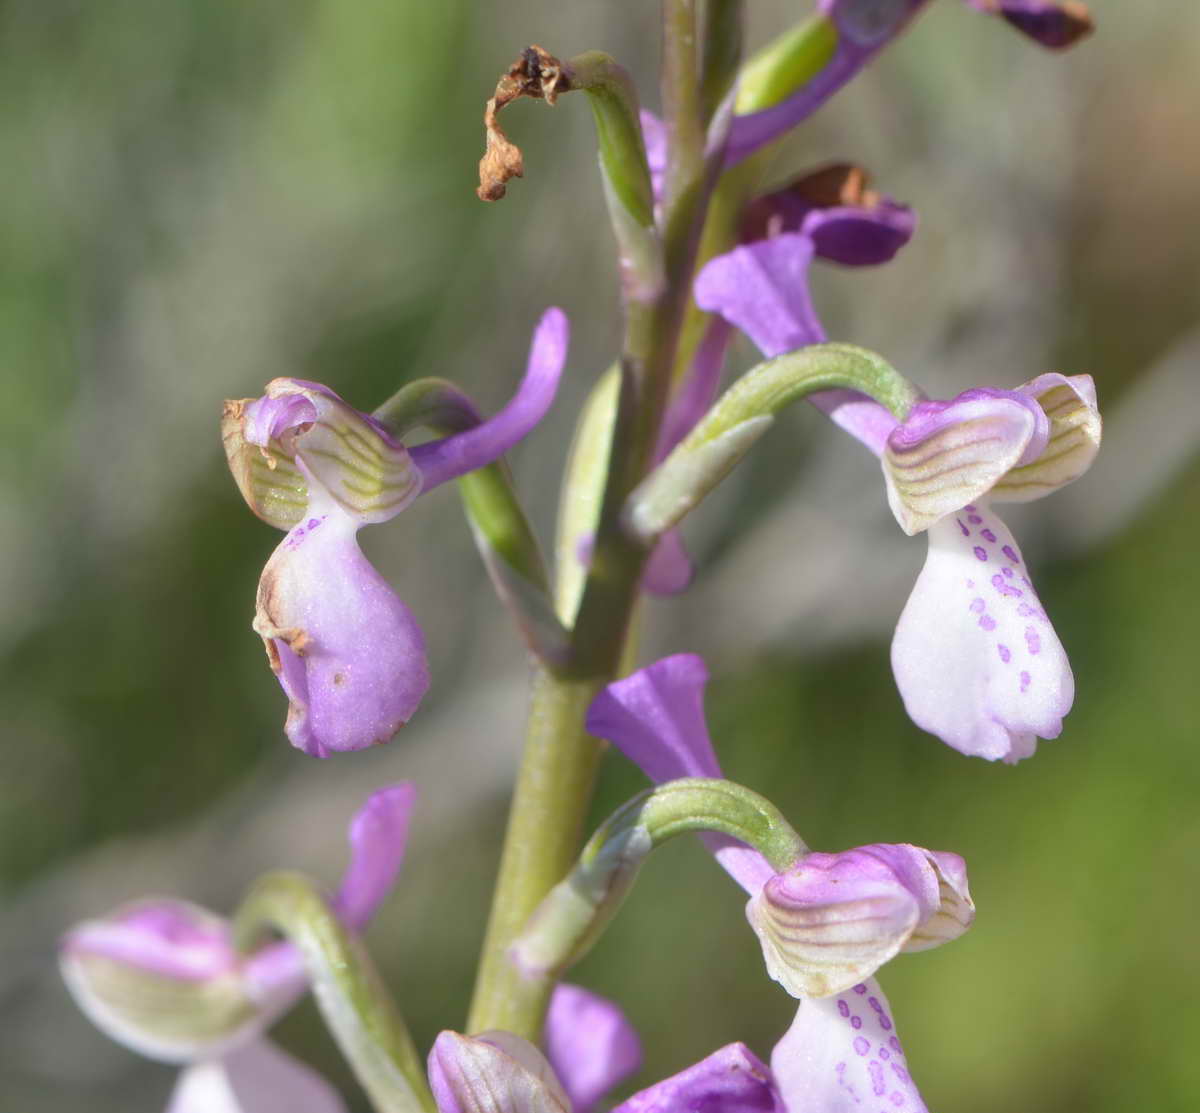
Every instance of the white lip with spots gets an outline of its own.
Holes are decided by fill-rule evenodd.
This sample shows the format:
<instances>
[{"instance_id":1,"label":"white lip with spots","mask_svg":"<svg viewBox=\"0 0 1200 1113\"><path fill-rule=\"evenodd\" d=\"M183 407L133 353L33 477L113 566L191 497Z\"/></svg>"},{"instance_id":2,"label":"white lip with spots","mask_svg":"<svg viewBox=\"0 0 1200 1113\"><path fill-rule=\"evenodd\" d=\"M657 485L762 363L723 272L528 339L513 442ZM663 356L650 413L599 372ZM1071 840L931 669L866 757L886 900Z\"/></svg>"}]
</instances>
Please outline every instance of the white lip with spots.
<instances>
[{"instance_id":1,"label":"white lip with spots","mask_svg":"<svg viewBox=\"0 0 1200 1113\"><path fill-rule=\"evenodd\" d=\"M913 721L963 753L1012 762L1033 754L1038 738L1057 738L1074 696L1073 676L1062 646L1041 605L1013 536L991 509L980 502L942 520L929 528L929 555L898 624L892 648L893 669L908 712Z\"/></svg>"}]
</instances>

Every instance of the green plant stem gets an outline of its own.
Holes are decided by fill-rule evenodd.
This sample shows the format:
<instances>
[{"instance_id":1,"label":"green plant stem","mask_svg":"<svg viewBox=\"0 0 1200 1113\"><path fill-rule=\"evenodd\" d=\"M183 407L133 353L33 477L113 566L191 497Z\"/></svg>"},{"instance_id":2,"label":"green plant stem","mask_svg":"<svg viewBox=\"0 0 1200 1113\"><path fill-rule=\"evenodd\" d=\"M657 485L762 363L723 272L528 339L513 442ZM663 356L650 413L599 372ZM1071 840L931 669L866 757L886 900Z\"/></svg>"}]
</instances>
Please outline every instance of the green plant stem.
<instances>
[{"instance_id":1,"label":"green plant stem","mask_svg":"<svg viewBox=\"0 0 1200 1113\"><path fill-rule=\"evenodd\" d=\"M582 721L592 697L620 668L647 553L623 534L619 515L628 495L649 470L670 387L671 372L707 198L699 92L694 0L664 0L664 99L669 126L688 139L680 147L673 142L668 176L678 187L668 193L663 230L666 285L629 296L616 415L592 559L572 637L569 676L554 676L541 669L535 674L528 731L468 1025L470 1031L499 1027L538 1042L552 983L524 980L507 957L510 945L542 898L570 870L580 841L602 745L585 734Z\"/></svg>"},{"instance_id":2,"label":"green plant stem","mask_svg":"<svg viewBox=\"0 0 1200 1113\"><path fill-rule=\"evenodd\" d=\"M539 1043L542 1023L552 984L525 982L507 957L507 949L543 897L571 869L582 832L603 745L586 734L582 725L586 711L602 680L564 680L541 668L534 674L525 748L514 795L478 979L466 1030L504 1029Z\"/></svg>"}]
</instances>

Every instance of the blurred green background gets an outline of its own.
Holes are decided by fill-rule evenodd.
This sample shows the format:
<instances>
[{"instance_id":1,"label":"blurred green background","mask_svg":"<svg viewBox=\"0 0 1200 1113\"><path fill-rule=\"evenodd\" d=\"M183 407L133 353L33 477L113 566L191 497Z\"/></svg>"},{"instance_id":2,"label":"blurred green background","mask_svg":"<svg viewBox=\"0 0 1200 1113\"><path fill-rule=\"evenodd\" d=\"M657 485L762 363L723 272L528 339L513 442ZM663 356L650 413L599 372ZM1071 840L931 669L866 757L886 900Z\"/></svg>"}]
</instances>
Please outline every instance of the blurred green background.
<instances>
[{"instance_id":1,"label":"blurred green background","mask_svg":"<svg viewBox=\"0 0 1200 1113\"><path fill-rule=\"evenodd\" d=\"M507 126L526 151L527 176L495 207L473 197L482 105L497 75L530 40L563 54L606 48L626 64L655 106L656 5L298 0L4 0L0 7L0 712L5 774L0 785L0 1109L138 1113L162 1108L175 1073L112 1045L74 1010L53 969L54 939L70 923L146 892L178 893L227 911L259 870L289 864L334 881L343 863L345 822L372 786L411 776L423 790L405 874L369 937L424 1048L440 1028L462 1026L520 732L525 671L517 640L483 578L451 490L422 502L363 541L426 625L436 682L420 714L392 746L319 764L290 749L282 736L283 701L249 625L257 575L276 538L246 511L226 473L215 426L221 398L253 395L275 374L321 379L366 409L413 376L450 375L492 409L511 391L540 308L560 303L575 324L568 380L551 417L512 462L545 537L574 410L613 352L620 325L586 106L515 106ZM1014 769L962 758L906 721L887 664L887 640L925 551L894 529L872 460L809 412L790 415L688 529L701 574L687 597L650 606L646 653L700 650L714 666L709 715L728 774L770 793L816 847L905 840L964 854L980 909L975 929L953 947L896 961L882 975L926 1100L935 1111L1182 1111L1200 1106L1197 861L1200 857L1196 555L1200 537L1200 222L1197 209L1200 13L1185 5L1096 4L1099 34L1063 58L1049 55L960 4L939 0L893 50L789 143L778 174L836 157L866 163L880 188L917 206L923 222L915 241L886 269L815 274L814 292L831 335L876 348L938 395L982 383L1012 385L1049 368L1094 374L1108 425L1101 461L1074 489L1010 515L1077 673L1078 699L1063 736ZM690 842L657 855L613 930L579 971L579 980L622 1001L646 1038L644 1085L739 1037L766 1056L793 1006L765 977L735 889ZM276 1033L353 1095L346 1071L306 1003ZM595 819L642 785L615 759L606 766ZM750 3L754 44L796 17L792 4Z\"/></svg>"}]
</instances>

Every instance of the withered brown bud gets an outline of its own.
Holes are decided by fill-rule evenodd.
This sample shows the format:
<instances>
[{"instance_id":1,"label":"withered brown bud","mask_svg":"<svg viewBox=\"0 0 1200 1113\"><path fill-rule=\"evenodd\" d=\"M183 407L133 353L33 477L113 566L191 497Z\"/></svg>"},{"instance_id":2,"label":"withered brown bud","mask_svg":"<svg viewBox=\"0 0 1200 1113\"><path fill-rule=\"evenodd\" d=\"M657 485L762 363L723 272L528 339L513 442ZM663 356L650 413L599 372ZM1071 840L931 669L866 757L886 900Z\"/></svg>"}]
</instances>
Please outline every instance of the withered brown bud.
<instances>
[{"instance_id":1,"label":"withered brown bud","mask_svg":"<svg viewBox=\"0 0 1200 1113\"><path fill-rule=\"evenodd\" d=\"M508 139L498 121L499 110L512 101L524 97L542 99L554 106L559 93L570 89L570 80L560 60L534 43L526 49L501 77L485 109L486 151L479 164L479 185L477 193L481 200L496 201L506 194L506 184L512 177L523 177L523 160L521 150Z\"/></svg>"}]
</instances>

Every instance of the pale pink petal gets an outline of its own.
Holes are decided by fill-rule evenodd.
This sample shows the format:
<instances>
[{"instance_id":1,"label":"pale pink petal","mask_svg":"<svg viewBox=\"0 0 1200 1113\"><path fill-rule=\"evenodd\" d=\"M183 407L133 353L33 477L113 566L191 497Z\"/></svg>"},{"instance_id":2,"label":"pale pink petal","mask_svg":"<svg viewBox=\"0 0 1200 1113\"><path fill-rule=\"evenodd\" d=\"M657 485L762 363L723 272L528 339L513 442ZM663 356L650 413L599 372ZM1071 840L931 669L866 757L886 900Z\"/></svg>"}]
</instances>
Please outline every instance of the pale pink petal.
<instances>
[{"instance_id":1,"label":"pale pink petal","mask_svg":"<svg viewBox=\"0 0 1200 1113\"><path fill-rule=\"evenodd\" d=\"M259 1040L217 1059L194 1064L183 1071L169 1101L166 1113L345 1113L346 1106L335 1090L317 1073L266 1040Z\"/></svg>"},{"instance_id":2,"label":"pale pink petal","mask_svg":"<svg viewBox=\"0 0 1200 1113\"><path fill-rule=\"evenodd\" d=\"M1035 752L1037 738L1057 738L1073 700L1074 682L1066 654L1038 599L1015 539L991 509L982 503L970 505L929 527L929 555L899 621L892 646L893 671L908 714L916 724L966 754L1014 762Z\"/></svg>"},{"instance_id":3,"label":"pale pink petal","mask_svg":"<svg viewBox=\"0 0 1200 1113\"><path fill-rule=\"evenodd\" d=\"M873 977L834 997L802 1001L790 1029L773 1049L771 1068L787 1113L927 1113L927 1109L907 1069L907 1065L886 997Z\"/></svg>"}]
</instances>

